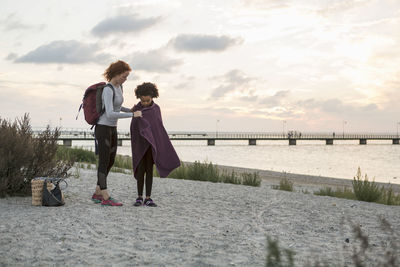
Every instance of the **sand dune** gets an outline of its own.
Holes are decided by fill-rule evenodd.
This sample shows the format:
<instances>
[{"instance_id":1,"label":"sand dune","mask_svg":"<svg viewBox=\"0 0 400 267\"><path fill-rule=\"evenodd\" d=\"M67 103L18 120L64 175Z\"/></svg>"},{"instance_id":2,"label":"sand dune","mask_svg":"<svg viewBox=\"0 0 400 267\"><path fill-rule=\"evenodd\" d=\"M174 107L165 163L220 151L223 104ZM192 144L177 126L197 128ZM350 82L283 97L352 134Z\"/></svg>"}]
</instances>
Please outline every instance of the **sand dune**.
<instances>
[{"instance_id":1,"label":"sand dune","mask_svg":"<svg viewBox=\"0 0 400 267\"><path fill-rule=\"evenodd\" d=\"M103 207L89 200L96 183L96 171L80 170L80 178L68 178L69 187L65 190L66 206L52 208L31 206L31 198L12 198L0 199L0 266L76 265L129 266L265 266L267 236L279 240L280 247L294 250L296 266L302 266L318 258L325 261L330 265L350 263L354 246L359 247L351 228L351 224L358 224L369 235L371 247L369 265L383 257L390 237L380 229L379 216L386 217L397 236L400 231L400 207L389 206L327 197L321 197L310 194L287 192L271 189L272 180L265 179L259 187L169 179L154 179L153 199L160 206L156 208L144 207L132 207L136 197L136 184L130 175L111 173L109 177L109 188L113 196L124 203L124 207ZM349 243L344 241L349 237Z\"/></svg>"}]
</instances>

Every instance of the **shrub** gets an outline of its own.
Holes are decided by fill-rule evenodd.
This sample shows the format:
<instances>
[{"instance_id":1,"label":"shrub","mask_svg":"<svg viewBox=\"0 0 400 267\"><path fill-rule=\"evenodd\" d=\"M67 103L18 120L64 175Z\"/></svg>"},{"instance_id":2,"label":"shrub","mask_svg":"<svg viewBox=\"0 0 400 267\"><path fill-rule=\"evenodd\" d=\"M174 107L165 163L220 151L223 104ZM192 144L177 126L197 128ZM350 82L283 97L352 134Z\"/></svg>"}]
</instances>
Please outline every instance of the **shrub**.
<instances>
[{"instance_id":1,"label":"shrub","mask_svg":"<svg viewBox=\"0 0 400 267\"><path fill-rule=\"evenodd\" d=\"M132 162L132 158L128 156L118 155L116 155L115 161L113 167L124 169L127 169L132 170L133 168Z\"/></svg>"},{"instance_id":2,"label":"shrub","mask_svg":"<svg viewBox=\"0 0 400 267\"><path fill-rule=\"evenodd\" d=\"M187 171L188 167L182 162L181 163L180 167L179 167L175 169L170 173L168 177L170 177L178 179L185 179L185 178L187 175ZM157 175L158 177L158 174Z\"/></svg>"},{"instance_id":3,"label":"shrub","mask_svg":"<svg viewBox=\"0 0 400 267\"><path fill-rule=\"evenodd\" d=\"M190 165L187 171L187 179L192 180L208 181L213 182L219 182L220 178L219 173L217 167L210 162L211 163L208 163L204 162L203 164L198 161L196 161L191 165Z\"/></svg>"},{"instance_id":4,"label":"shrub","mask_svg":"<svg viewBox=\"0 0 400 267\"><path fill-rule=\"evenodd\" d=\"M292 192L293 190L293 185L294 183L288 179L287 178L283 178L285 179L280 180L279 186L272 186L273 189L288 191Z\"/></svg>"},{"instance_id":5,"label":"shrub","mask_svg":"<svg viewBox=\"0 0 400 267\"><path fill-rule=\"evenodd\" d=\"M239 175L237 172L220 171L217 166L211 163L195 161L193 164L185 164L181 161L181 166L174 170L168 177L172 178L181 179L193 180L217 182L248 185L255 186L260 186L261 180L258 173L243 173ZM155 176L159 175L155 171Z\"/></svg>"},{"instance_id":6,"label":"shrub","mask_svg":"<svg viewBox=\"0 0 400 267\"><path fill-rule=\"evenodd\" d=\"M288 249L282 249L280 248L277 240L272 240L272 239L268 237L267 240L267 250L266 267L284 267L282 266L293 267L294 265L294 261L293 257L295 253L292 250Z\"/></svg>"},{"instance_id":7,"label":"shrub","mask_svg":"<svg viewBox=\"0 0 400 267\"><path fill-rule=\"evenodd\" d=\"M393 190L392 186L390 185L391 186L387 189L382 188L380 201L379 199L378 203L389 205L400 205L400 194L396 194Z\"/></svg>"},{"instance_id":8,"label":"shrub","mask_svg":"<svg viewBox=\"0 0 400 267\"><path fill-rule=\"evenodd\" d=\"M225 170L220 174L220 178L221 182L226 183L237 184L241 184L242 181L241 180L235 172L233 170L229 175L228 171L225 171Z\"/></svg>"},{"instance_id":9,"label":"shrub","mask_svg":"<svg viewBox=\"0 0 400 267\"><path fill-rule=\"evenodd\" d=\"M242 173L241 175L242 179L242 183L243 185L256 186L260 186L261 182L261 178L259 176L258 172L253 172L255 173Z\"/></svg>"},{"instance_id":10,"label":"shrub","mask_svg":"<svg viewBox=\"0 0 400 267\"><path fill-rule=\"evenodd\" d=\"M67 147L60 145L59 147L58 145L57 155L57 159L63 160L67 160L75 162L82 162L95 164L97 159L95 154L94 152L90 150L86 150L82 148L73 148Z\"/></svg>"},{"instance_id":11,"label":"shrub","mask_svg":"<svg viewBox=\"0 0 400 267\"><path fill-rule=\"evenodd\" d=\"M382 193L382 189L380 189L378 185L373 181L372 182L368 181L368 178L366 174L364 180L361 179L361 172L360 168L358 168L357 175L352 181L354 194L358 200L370 202L375 202L381 198Z\"/></svg>"},{"instance_id":12,"label":"shrub","mask_svg":"<svg viewBox=\"0 0 400 267\"><path fill-rule=\"evenodd\" d=\"M356 198L353 192L349 189L345 187L342 189L338 188L335 190L334 190L330 187L325 187L316 192L313 193L316 195L323 196L327 196L341 198L352 199L356 199Z\"/></svg>"},{"instance_id":13,"label":"shrub","mask_svg":"<svg viewBox=\"0 0 400 267\"><path fill-rule=\"evenodd\" d=\"M25 196L31 194L30 185L31 179L35 177L58 177L62 178L67 176L67 172L71 167L73 163L69 161L65 161L56 159L57 146L57 139L60 131L56 128L53 133L49 127L35 138L30 125L30 120L27 113L20 119L16 119L14 123L0 118L0 197L4 197L7 195L18 195Z\"/></svg>"}]
</instances>

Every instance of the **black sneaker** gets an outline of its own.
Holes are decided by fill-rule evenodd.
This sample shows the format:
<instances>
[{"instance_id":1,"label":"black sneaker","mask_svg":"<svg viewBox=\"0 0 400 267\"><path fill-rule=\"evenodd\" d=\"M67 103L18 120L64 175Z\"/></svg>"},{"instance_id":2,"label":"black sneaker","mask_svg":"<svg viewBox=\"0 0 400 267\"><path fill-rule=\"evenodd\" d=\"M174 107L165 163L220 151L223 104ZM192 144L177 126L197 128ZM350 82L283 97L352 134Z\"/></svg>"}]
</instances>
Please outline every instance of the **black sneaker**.
<instances>
[{"instance_id":1,"label":"black sneaker","mask_svg":"<svg viewBox=\"0 0 400 267\"><path fill-rule=\"evenodd\" d=\"M143 203L143 198L142 197L138 197L136 200L136 203L135 201L134 206L141 206Z\"/></svg>"},{"instance_id":2,"label":"black sneaker","mask_svg":"<svg viewBox=\"0 0 400 267\"><path fill-rule=\"evenodd\" d=\"M153 202L154 201L150 198L146 198L148 199L145 199L144 204L145 206L156 207L158 206Z\"/></svg>"}]
</instances>

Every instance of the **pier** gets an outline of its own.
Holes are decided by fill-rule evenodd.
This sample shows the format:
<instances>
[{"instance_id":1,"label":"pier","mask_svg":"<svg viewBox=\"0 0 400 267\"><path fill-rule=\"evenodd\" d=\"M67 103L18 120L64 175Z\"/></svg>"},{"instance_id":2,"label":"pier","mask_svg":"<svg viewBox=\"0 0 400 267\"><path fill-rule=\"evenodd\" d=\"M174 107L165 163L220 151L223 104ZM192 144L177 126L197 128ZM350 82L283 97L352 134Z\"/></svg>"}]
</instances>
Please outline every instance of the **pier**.
<instances>
[{"instance_id":1,"label":"pier","mask_svg":"<svg viewBox=\"0 0 400 267\"><path fill-rule=\"evenodd\" d=\"M205 141L210 146L214 146L216 141L239 140L244 140L248 141L248 145L252 146L257 145L257 141L263 140L278 141L280 140L287 141L289 145L296 145L298 141L304 140L325 141L325 145L334 145L335 141L342 140L356 140L361 145L367 145L369 140L388 140L394 145L400 145L400 138L398 134L375 134L359 133L339 134L313 133L290 133L285 134L281 133L240 133L196 132L170 132L168 133L170 140ZM72 146L72 141L85 141L94 140L94 131L78 130L61 130L58 140L62 141L64 146ZM118 132L118 145L122 146L122 141L131 139L129 132ZM40 134L40 131L34 131L34 135Z\"/></svg>"}]
</instances>

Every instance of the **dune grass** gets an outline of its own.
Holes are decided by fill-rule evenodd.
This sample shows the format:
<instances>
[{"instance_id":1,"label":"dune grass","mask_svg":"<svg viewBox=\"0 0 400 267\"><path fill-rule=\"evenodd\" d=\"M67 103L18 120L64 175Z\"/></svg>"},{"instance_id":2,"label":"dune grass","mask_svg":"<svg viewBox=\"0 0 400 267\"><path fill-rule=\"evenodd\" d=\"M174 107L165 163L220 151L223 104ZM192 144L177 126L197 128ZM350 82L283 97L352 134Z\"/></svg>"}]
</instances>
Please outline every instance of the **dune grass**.
<instances>
[{"instance_id":1,"label":"dune grass","mask_svg":"<svg viewBox=\"0 0 400 267\"><path fill-rule=\"evenodd\" d=\"M242 173L222 171L215 165L210 162L203 162L195 161L194 163L188 164L181 162L181 166L171 172L169 178L216 182L238 184L250 186L260 186L261 180L257 172L251 173ZM57 159L67 159L74 162L83 163L87 163L85 168L91 168L92 165L98 165L98 158L93 151L87 150L83 148L74 148L59 146L57 152ZM128 174L132 174L132 158L128 156L116 155L115 162L111 170L112 172L116 172ZM154 176L158 177L159 175L154 167Z\"/></svg>"},{"instance_id":2,"label":"dune grass","mask_svg":"<svg viewBox=\"0 0 400 267\"><path fill-rule=\"evenodd\" d=\"M341 198L357 200L352 190L346 187L333 189L330 187L325 187L316 192L313 193L316 195L323 196L327 196Z\"/></svg>"},{"instance_id":3,"label":"dune grass","mask_svg":"<svg viewBox=\"0 0 400 267\"><path fill-rule=\"evenodd\" d=\"M347 187L339 188L325 187L319 190L314 192L315 195L322 196L327 196L347 199L378 203L388 205L400 205L400 193L395 193L391 185L387 186L380 186L373 181L369 181L369 180L366 174L363 179L360 168L358 168L357 174L353 179L352 184L352 188ZM272 188L274 189L288 191L294 191L294 182L286 178L280 180L279 185L273 185ZM307 190L301 192L305 193L309 193Z\"/></svg>"},{"instance_id":4,"label":"dune grass","mask_svg":"<svg viewBox=\"0 0 400 267\"><path fill-rule=\"evenodd\" d=\"M369 181L367 175L364 176L364 180L362 177L360 168L358 168L357 175L353 178L352 185L352 190L346 187L342 189L340 188L333 189L329 187L324 188L314 193L315 195L336 197L341 198L350 199L369 202L373 202L388 205L400 205L400 194L394 192L392 186L386 187L377 185L374 181Z\"/></svg>"},{"instance_id":5,"label":"dune grass","mask_svg":"<svg viewBox=\"0 0 400 267\"><path fill-rule=\"evenodd\" d=\"M289 180L290 179L285 178L281 180L278 186L274 185L272 187L273 189L287 191L292 192L294 191L293 184L294 186L294 182Z\"/></svg>"},{"instance_id":6,"label":"dune grass","mask_svg":"<svg viewBox=\"0 0 400 267\"><path fill-rule=\"evenodd\" d=\"M85 168L91 169L92 164L96 165L96 169L98 165L98 158L92 150L87 150L81 147L66 147L59 144L57 151L57 156L56 154L57 159L61 159L68 160L72 161L76 163L87 163ZM120 155L116 155L115 161L113 166L111 170L113 172L127 173L131 173L132 167L132 161L131 157L127 156Z\"/></svg>"},{"instance_id":7,"label":"dune grass","mask_svg":"<svg viewBox=\"0 0 400 267\"><path fill-rule=\"evenodd\" d=\"M195 161L194 163L186 164L181 161L181 166L174 170L168 177L172 178L203 181L237 184L252 186L261 186L261 179L257 172L251 173L238 173L233 171L229 172L225 170L221 171L218 167L210 162L203 162Z\"/></svg>"}]
</instances>

